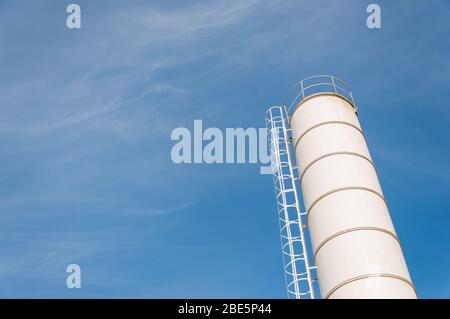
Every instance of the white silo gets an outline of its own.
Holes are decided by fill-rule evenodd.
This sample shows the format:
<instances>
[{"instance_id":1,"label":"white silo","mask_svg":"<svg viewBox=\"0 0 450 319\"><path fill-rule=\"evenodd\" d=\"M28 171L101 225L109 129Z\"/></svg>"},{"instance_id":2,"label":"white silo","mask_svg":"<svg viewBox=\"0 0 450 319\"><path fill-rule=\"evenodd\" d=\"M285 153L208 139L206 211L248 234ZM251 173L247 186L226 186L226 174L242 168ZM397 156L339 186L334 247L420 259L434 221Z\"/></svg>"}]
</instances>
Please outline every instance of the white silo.
<instances>
[{"instance_id":1,"label":"white silo","mask_svg":"<svg viewBox=\"0 0 450 319\"><path fill-rule=\"evenodd\" d=\"M388 209L378 178L376 169L369 152L364 135L359 122L352 94L344 82L334 77L324 76L316 76L302 81L295 87L295 97L288 107L287 114L298 173L306 213L305 226L309 228L312 250L312 262L317 268L317 275L322 298L418 298L407 268L400 243L393 226Z\"/></svg>"}]
</instances>

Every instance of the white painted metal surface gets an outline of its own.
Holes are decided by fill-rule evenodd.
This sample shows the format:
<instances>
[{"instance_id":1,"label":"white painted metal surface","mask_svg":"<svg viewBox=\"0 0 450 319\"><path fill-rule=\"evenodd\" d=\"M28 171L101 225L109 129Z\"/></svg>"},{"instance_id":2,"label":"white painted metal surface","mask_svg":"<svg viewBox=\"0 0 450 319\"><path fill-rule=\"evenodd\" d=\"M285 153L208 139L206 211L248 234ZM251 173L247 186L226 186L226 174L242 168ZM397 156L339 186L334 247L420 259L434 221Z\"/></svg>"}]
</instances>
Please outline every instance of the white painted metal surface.
<instances>
[{"instance_id":1,"label":"white painted metal surface","mask_svg":"<svg viewBox=\"0 0 450 319\"><path fill-rule=\"evenodd\" d=\"M353 97L345 84L341 80L331 77L326 78L326 83L318 78L307 79L317 84L308 84L304 81L298 83L299 90L289 108L290 124L299 176L312 244L313 261L317 267L318 279L322 298L417 298L403 255L401 246L394 229L373 161L370 155L356 112ZM314 92L308 93L308 88Z\"/></svg>"}]
</instances>

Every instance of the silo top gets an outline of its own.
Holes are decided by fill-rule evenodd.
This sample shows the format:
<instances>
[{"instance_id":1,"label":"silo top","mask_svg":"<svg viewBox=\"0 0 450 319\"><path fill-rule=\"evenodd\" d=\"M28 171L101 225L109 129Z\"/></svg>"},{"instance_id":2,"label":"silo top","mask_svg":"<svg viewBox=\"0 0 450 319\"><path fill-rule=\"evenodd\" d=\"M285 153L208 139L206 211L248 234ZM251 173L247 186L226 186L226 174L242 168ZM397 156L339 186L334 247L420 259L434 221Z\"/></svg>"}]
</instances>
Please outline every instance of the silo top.
<instances>
[{"instance_id":1,"label":"silo top","mask_svg":"<svg viewBox=\"0 0 450 319\"><path fill-rule=\"evenodd\" d=\"M312 76L300 81L293 85L289 91L287 106L287 112L289 117L291 117L295 110L306 101L319 95L334 95L344 99L352 105L356 111L356 107L353 96L347 84L342 80L336 77L328 75L315 75L317 76Z\"/></svg>"}]
</instances>

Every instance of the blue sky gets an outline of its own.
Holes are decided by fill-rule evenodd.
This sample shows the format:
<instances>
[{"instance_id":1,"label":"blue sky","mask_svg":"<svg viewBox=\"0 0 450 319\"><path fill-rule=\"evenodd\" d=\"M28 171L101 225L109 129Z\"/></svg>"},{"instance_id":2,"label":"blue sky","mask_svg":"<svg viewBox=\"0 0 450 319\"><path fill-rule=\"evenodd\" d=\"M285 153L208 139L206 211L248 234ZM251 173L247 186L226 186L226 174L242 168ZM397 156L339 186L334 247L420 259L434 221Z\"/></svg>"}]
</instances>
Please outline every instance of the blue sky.
<instances>
[{"instance_id":1,"label":"blue sky","mask_svg":"<svg viewBox=\"0 0 450 319\"><path fill-rule=\"evenodd\" d=\"M194 119L202 119L204 127L263 127L266 107L283 102L290 84L313 74L333 74L348 81L359 108L359 113L413 280L421 297L450 297L450 214L450 41L450 1L376 1L382 7L382 30L369 30L366 25L368 1L185 1L181 2L153 1L76 1L82 9L82 29L69 31L65 26L67 1L4 1L0 1L0 297L250 297L285 298L285 291L272 177L259 174L259 164L177 165L170 160L172 130L178 126L192 128ZM67 264L78 263L82 270L82 289L69 289L65 286Z\"/></svg>"}]
</instances>

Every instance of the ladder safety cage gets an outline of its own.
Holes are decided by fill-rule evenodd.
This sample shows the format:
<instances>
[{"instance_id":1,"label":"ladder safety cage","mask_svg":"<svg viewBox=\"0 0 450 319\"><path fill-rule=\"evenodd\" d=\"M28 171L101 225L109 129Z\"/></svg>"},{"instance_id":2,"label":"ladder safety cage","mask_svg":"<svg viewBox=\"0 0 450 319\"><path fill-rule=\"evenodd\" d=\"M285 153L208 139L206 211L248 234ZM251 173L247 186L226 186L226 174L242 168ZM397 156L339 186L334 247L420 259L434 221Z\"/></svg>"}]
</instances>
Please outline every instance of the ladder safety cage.
<instances>
[{"instance_id":1,"label":"ladder safety cage","mask_svg":"<svg viewBox=\"0 0 450 319\"><path fill-rule=\"evenodd\" d=\"M297 179L294 174L294 168L290 150L290 137L286 122L287 118L287 111L285 106L273 106L266 113L266 126L268 130L268 141L270 148L272 170L276 196L278 217L279 221L282 253L288 298L303 299L314 299L315 297L312 274L315 267L311 266L308 256L308 250L305 235L305 223L302 218L301 208L297 191L296 181Z\"/></svg>"}]
</instances>

